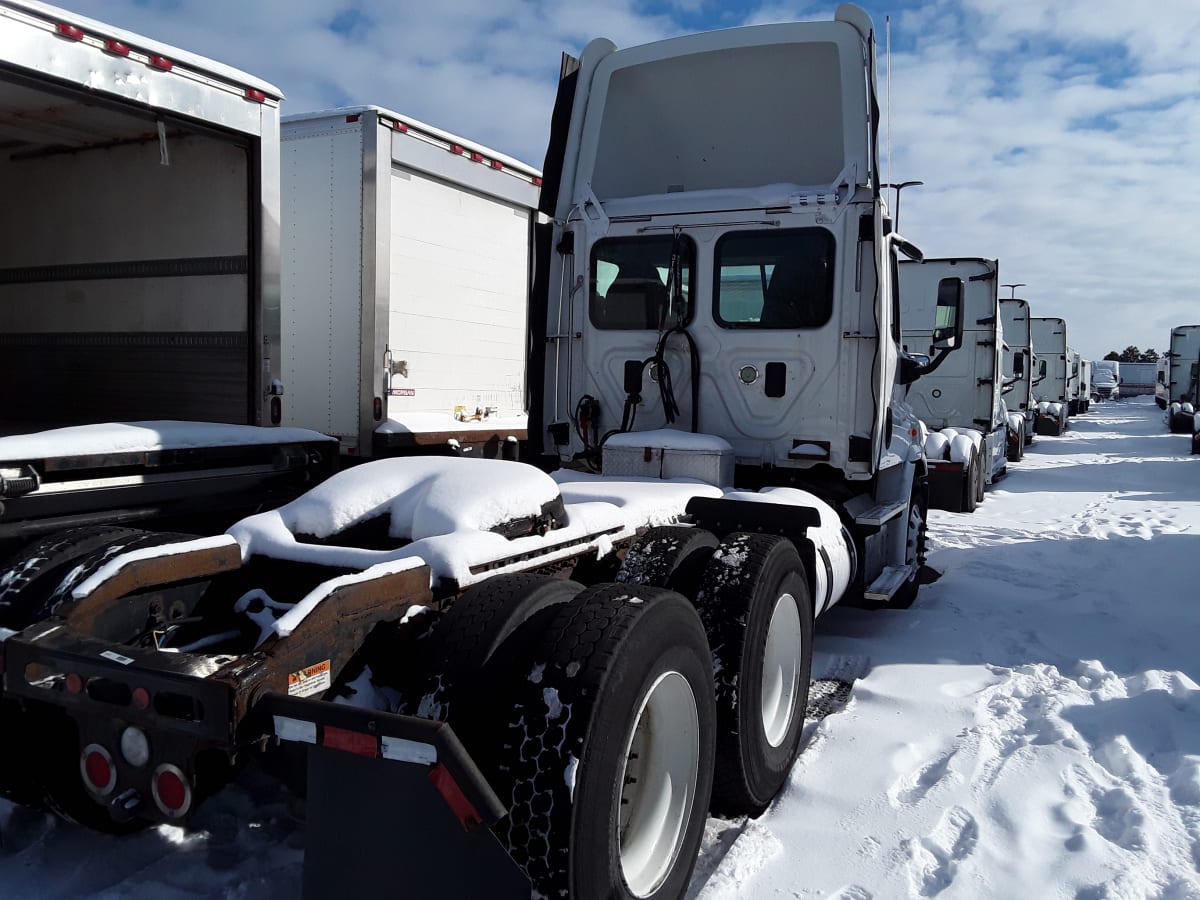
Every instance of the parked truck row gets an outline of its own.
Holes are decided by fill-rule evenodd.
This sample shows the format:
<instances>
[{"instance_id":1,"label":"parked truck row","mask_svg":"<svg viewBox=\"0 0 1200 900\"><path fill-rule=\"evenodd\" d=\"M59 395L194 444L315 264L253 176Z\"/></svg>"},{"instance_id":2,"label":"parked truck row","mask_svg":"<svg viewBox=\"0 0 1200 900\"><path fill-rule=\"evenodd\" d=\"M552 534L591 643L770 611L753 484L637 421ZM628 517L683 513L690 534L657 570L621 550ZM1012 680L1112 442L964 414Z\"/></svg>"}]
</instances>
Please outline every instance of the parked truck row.
<instances>
[{"instance_id":1,"label":"parked truck row","mask_svg":"<svg viewBox=\"0 0 1200 900\"><path fill-rule=\"evenodd\" d=\"M1155 390L1156 403L1166 412L1166 423L1171 433L1182 433L1191 435L1191 452L1200 452L1200 418L1197 414L1197 407L1200 402L1200 325L1183 325L1171 329L1168 350L1158 362Z\"/></svg>"},{"instance_id":2,"label":"parked truck row","mask_svg":"<svg viewBox=\"0 0 1200 900\"><path fill-rule=\"evenodd\" d=\"M307 793L306 894L367 896L402 882L410 896L683 897L709 813L759 815L777 795L800 751L817 618L839 603L906 608L921 587L930 500L967 510L1037 434L1059 434L1079 405L1080 368L1061 319L1031 319L1025 300L998 301L996 260L930 259L894 229L880 182L874 24L862 9L843 3L831 19L694 34L623 50L600 38L564 63L542 170L374 105L279 118L281 91L247 74L30 0L0 0L1 99L20 114L0 173L11 192L43 191L34 223L11 219L0 288L8 383L33 384L0 439L0 522L12 554L0 577L0 795L110 833L187 820L248 763L260 764Z\"/></svg>"}]
</instances>

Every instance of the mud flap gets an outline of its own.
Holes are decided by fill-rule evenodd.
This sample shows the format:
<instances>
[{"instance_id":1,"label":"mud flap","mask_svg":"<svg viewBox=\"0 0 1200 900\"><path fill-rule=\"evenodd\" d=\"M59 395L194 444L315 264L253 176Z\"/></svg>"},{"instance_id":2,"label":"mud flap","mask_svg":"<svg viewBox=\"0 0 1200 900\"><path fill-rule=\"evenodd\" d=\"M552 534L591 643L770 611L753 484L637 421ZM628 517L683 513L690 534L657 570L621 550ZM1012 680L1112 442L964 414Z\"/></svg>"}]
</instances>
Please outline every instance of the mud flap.
<instances>
[{"instance_id":1,"label":"mud flap","mask_svg":"<svg viewBox=\"0 0 1200 900\"><path fill-rule=\"evenodd\" d=\"M967 470L957 464L953 466L931 466L928 474L929 496L929 508L954 512L962 512L964 484Z\"/></svg>"},{"instance_id":2,"label":"mud flap","mask_svg":"<svg viewBox=\"0 0 1200 900\"><path fill-rule=\"evenodd\" d=\"M1062 434L1064 430L1060 422L1056 417L1039 415L1035 422L1035 434L1045 436L1058 436Z\"/></svg>"},{"instance_id":3,"label":"mud flap","mask_svg":"<svg viewBox=\"0 0 1200 900\"><path fill-rule=\"evenodd\" d=\"M507 812L447 724L330 703L271 695L255 708L270 715L276 739L308 743L308 797L302 896L309 899L339 896L362 898L402 896L416 900L453 897L531 898L531 885L489 828Z\"/></svg>"}]
</instances>

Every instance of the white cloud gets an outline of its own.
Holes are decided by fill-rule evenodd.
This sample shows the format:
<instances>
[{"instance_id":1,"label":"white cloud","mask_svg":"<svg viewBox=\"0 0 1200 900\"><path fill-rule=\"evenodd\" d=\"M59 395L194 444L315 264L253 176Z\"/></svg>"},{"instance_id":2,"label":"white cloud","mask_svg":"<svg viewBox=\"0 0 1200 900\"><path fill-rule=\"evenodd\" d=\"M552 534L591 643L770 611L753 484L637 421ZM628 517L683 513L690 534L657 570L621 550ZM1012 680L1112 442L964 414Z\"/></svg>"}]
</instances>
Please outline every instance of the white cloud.
<instances>
[{"instance_id":1,"label":"white cloud","mask_svg":"<svg viewBox=\"0 0 1200 900\"><path fill-rule=\"evenodd\" d=\"M1131 343L1163 349L1169 325L1200 321L1195 295L1200 256L1193 221L1200 162L1200 21L1194 0L1131 4L1126 0L929 0L893 12L891 178L927 182L904 193L902 229L932 254L998 257L1003 281L1023 281L1036 313L1065 316L1076 348L1093 357ZM395 4L380 0L358 0L337 5L270 0L236 3L231 0L74 0L78 12L211 56L277 83L288 95L285 112L298 112L343 103L384 105L474 139L535 165L541 165L561 51L578 54L591 38L605 35L622 47L675 35L702 19L712 26L831 16L834 2L773 0L740 10L712 0L662 0L651 14L642 0L553 3L548 0L467 0ZM348 9L349 35L335 34L327 26ZM882 54L884 8L871 2L876 22Z\"/></svg>"}]
</instances>

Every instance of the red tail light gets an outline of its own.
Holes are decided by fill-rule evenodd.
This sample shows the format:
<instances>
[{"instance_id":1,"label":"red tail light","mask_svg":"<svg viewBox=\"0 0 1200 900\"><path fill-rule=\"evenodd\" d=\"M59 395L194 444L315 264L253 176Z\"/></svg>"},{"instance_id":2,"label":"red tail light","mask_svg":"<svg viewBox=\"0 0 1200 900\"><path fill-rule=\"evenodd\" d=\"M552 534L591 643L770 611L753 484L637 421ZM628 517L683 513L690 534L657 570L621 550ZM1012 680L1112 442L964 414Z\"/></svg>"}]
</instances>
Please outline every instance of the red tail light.
<instances>
[{"instance_id":1,"label":"red tail light","mask_svg":"<svg viewBox=\"0 0 1200 900\"><path fill-rule=\"evenodd\" d=\"M106 796L112 791L116 783L116 769L111 755L105 748L98 744L90 744L82 751L80 763L81 773L86 786L95 793L101 796Z\"/></svg>"},{"instance_id":2,"label":"red tail light","mask_svg":"<svg viewBox=\"0 0 1200 900\"><path fill-rule=\"evenodd\" d=\"M84 686L84 682L81 676L76 673L71 673L66 676L65 683L65 687L68 693L77 695L83 692Z\"/></svg>"},{"instance_id":3,"label":"red tail light","mask_svg":"<svg viewBox=\"0 0 1200 900\"><path fill-rule=\"evenodd\" d=\"M179 768L170 764L162 764L155 771L152 783L152 793L158 807L168 817L179 818L185 815L190 808L192 800L192 791L187 778Z\"/></svg>"},{"instance_id":4,"label":"red tail light","mask_svg":"<svg viewBox=\"0 0 1200 900\"><path fill-rule=\"evenodd\" d=\"M134 706L142 710L149 708L151 701L151 696L148 690L143 687L138 687L132 693L132 701Z\"/></svg>"}]
</instances>

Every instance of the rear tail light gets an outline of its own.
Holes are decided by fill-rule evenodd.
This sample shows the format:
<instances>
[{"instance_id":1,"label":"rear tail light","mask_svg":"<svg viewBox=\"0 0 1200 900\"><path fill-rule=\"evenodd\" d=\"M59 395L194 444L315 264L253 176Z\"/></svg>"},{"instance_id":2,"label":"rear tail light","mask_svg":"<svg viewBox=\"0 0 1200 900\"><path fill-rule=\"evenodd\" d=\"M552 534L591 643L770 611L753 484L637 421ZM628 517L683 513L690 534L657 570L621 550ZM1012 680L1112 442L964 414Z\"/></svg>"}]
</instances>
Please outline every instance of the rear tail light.
<instances>
[{"instance_id":1,"label":"rear tail light","mask_svg":"<svg viewBox=\"0 0 1200 900\"><path fill-rule=\"evenodd\" d=\"M170 764L162 764L155 771L152 781L152 793L156 804L162 813L171 818L180 818L188 812L192 803L192 790L187 778L179 768Z\"/></svg>"},{"instance_id":2,"label":"rear tail light","mask_svg":"<svg viewBox=\"0 0 1200 900\"><path fill-rule=\"evenodd\" d=\"M82 752L80 762L81 773L85 784L89 790L101 796L106 796L114 789L116 782L116 769L111 754L102 746L98 744L89 744Z\"/></svg>"},{"instance_id":3,"label":"rear tail light","mask_svg":"<svg viewBox=\"0 0 1200 900\"><path fill-rule=\"evenodd\" d=\"M140 687L133 690L131 697L133 705L139 709L144 710L149 708L152 699L149 691L145 687Z\"/></svg>"},{"instance_id":4,"label":"rear tail light","mask_svg":"<svg viewBox=\"0 0 1200 900\"><path fill-rule=\"evenodd\" d=\"M65 687L68 693L75 694L81 694L84 688L84 682L81 676L76 673L71 673L66 676L65 683Z\"/></svg>"}]
</instances>

